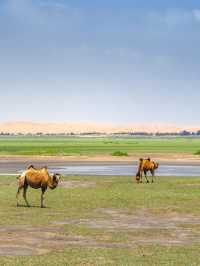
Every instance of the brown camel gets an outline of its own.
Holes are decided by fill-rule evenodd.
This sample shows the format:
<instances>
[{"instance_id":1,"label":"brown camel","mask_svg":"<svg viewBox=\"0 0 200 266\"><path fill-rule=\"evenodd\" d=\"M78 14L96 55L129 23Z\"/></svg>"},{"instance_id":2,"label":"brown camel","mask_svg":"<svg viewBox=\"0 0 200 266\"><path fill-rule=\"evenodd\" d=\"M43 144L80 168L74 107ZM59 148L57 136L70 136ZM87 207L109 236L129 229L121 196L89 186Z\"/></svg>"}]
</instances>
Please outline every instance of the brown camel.
<instances>
[{"instance_id":1,"label":"brown camel","mask_svg":"<svg viewBox=\"0 0 200 266\"><path fill-rule=\"evenodd\" d=\"M140 181L142 184L142 174L144 173L147 183L149 183L149 181L147 177L147 172L150 171L152 176L152 182L151 180L152 184L154 182L155 170L156 169L159 167L159 164L153 161L152 162L150 158L145 159L141 158L140 157L138 171L136 175L136 180L139 184Z\"/></svg>"},{"instance_id":2,"label":"brown camel","mask_svg":"<svg viewBox=\"0 0 200 266\"><path fill-rule=\"evenodd\" d=\"M55 189L57 186L61 177L60 174L53 174L51 177L48 172L47 167L44 167L40 169L36 169L33 165L30 165L18 178L18 189L16 197L17 197L17 206L19 206L18 200L20 193L20 192L23 188L23 196L26 203L29 208L30 206L26 198L26 194L28 187L29 186L35 189L41 188L42 193L41 196L41 208L45 207L43 203L44 199L44 194L48 187L51 189Z\"/></svg>"}]
</instances>

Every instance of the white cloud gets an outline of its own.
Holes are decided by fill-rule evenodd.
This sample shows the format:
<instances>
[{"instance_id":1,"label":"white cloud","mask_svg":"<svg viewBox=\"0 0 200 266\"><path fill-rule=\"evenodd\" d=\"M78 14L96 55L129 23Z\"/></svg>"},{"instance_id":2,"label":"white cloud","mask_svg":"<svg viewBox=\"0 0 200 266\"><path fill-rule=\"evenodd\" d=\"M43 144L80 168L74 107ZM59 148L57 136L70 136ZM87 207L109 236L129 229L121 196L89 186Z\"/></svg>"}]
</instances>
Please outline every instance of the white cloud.
<instances>
[{"instance_id":1,"label":"white cloud","mask_svg":"<svg viewBox=\"0 0 200 266\"><path fill-rule=\"evenodd\" d=\"M161 12L161 11L150 12L148 15L148 22L149 22L151 26L152 23L155 27L157 25L160 26L166 26L170 28L177 27L175 26L180 26L184 24L190 23L193 19L193 15L191 11L180 9L170 9L166 10Z\"/></svg>"},{"instance_id":2,"label":"white cloud","mask_svg":"<svg viewBox=\"0 0 200 266\"><path fill-rule=\"evenodd\" d=\"M171 29L178 27L184 27L184 25L191 25L191 27L194 22L200 22L200 9L187 9L176 8L172 9L167 9L163 11L157 10L153 11L149 11L145 14L144 12L142 19L143 19L143 21L146 16L146 21L149 27L153 26L154 29L158 29L160 28L167 27Z\"/></svg>"},{"instance_id":3,"label":"white cloud","mask_svg":"<svg viewBox=\"0 0 200 266\"><path fill-rule=\"evenodd\" d=\"M194 9L192 12L195 19L196 20L199 22L200 22L200 9Z\"/></svg>"},{"instance_id":4,"label":"white cloud","mask_svg":"<svg viewBox=\"0 0 200 266\"><path fill-rule=\"evenodd\" d=\"M63 24L70 21L75 24L78 23L81 18L81 16L78 10L69 7L61 0L54 1L34 0L7 0L5 7L8 14L19 21L33 25L46 25L48 24L52 26L59 24Z\"/></svg>"},{"instance_id":5,"label":"white cloud","mask_svg":"<svg viewBox=\"0 0 200 266\"><path fill-rule=\"evenodd\" d=\"M39 2L39 5L42 7L51 8L62 9L66 9L67 7L66 3L65 3L62 1L47 1L49 2L42 0Z\"/></svg>"},{"instance_id":6,"label":"white cloud","mask_svg":"<svg viewBox=\"0 0 200 266\"><path fill-rule=\"evenodd\" d=\"M191 13L185 10L172 10L168 12L167 12L165 16L166 24L167 22L168 26L174 26L190 22L191 20Z\"/></svg>"}]
</instances>

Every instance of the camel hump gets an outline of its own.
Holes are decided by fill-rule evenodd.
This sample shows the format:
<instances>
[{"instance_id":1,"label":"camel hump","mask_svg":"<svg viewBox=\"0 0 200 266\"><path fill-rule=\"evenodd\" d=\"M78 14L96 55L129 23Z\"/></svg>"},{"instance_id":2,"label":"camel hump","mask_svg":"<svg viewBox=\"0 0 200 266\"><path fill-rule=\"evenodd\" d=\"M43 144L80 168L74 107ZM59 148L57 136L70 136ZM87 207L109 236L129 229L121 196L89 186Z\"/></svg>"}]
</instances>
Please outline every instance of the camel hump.
<instances>
[{"instance_id":1,"label":"camel hump","mask_svg":"<svg viewBox=\"0 0 200 266\"><path fill-rule=\"evenodd\" d=\"M28 170L32 169L38 171L47 171L48 167L47 169L47 166L44 166L40 168L37 168L33 166L35 165L30 165L27 169Z\"/></svg>"},{"instance_id":2,"label":"camel hump","mask_svg":"<svg viewBox=\"0 0 200 266\"><path fill-rule=\"evenodd\" d=\"M150 157L148 157L147 160L150 161L151 161Z\"/></svg>"},{"instance_id":3,"label":"camel hump","mask_svg":"<svg viewBox=\"0 0 200 266\"><path fill-rule=\"evenodd\" d=\"M35 169L36 168L32 165L31 165L26 169L31 169L31 168Z\"/></svg>"}]
</instances>

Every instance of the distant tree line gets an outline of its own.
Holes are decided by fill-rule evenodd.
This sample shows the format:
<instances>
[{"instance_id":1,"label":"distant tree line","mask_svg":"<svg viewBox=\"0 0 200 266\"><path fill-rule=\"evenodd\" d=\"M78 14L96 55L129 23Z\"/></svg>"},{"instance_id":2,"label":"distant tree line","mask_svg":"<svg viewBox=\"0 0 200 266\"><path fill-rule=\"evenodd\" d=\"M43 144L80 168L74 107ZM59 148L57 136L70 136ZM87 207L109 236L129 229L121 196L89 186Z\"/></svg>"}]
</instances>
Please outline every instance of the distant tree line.
<instances>
[{"instance_id":1,"label":"distant tree line","mask_svg":"<svg viewBox=\"0 0 200 266\"><path fill-rule=\"evenodd\" d=\"M149 133L140 131L138 132L118 132L107 134L108 133L92 132L74 133L75 132L63 133L46 133L38 132L34 134L30 133L24 134L19 132L19 133L0 132L0 136L99 136L103 135L116 136L200 136L200 130L194 131L196 132L192 132L185 130L184 130L177 133L175 132L163 132Z\"/></svg>"}]
</instances>

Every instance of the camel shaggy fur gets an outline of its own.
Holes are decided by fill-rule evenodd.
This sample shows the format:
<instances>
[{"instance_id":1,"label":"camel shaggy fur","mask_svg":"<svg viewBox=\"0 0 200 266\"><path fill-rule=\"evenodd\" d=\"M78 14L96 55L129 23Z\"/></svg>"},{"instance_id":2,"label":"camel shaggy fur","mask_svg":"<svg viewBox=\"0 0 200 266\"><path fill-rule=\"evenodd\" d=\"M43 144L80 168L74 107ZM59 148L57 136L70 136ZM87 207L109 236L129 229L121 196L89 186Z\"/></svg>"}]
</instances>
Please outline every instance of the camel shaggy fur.
<instances>
[{"instance_id":1,"label":"camel shaggy fur","mask_svg":"<svg viewBox=\"0 0 200 266\"><path fill-rule=\"evenodd\" d=\"M142 184L142 174L144 173L147 183L149 183L149 181L147 177L147 172L150 171L152 176L152 182L151 180L152 184L154 182L155 170L158 168L159 164L153 161L152 162L150 158L145 159L141 158L140 157L138 171L136 175L136 180L139 184L140 181Z\"/></svg>"},{"instance_id":2,"label":"camel shaggy fur","mask_svg":"<svg viewBox=\"0 0 200 266\"><path fill-rule=\"evenodd\" d=\"M53 174L51 177L48 172L47 167L44 167L40 169L36 169L33 165L30 165L18 178L18 189L16 197L17 199L17 206L19 206L19 201L18 203L20 192L23 188L23 196L26 203L29 208L30 206L26 197L26 193L29 186L35 189L41 188L42 193L41 194L41 208L45 207L43 203L44 199L44 194L48 187L51 189L55 189L57 186L59 182L60 178L60 174Z\"/></svg>"}]
</instances>

